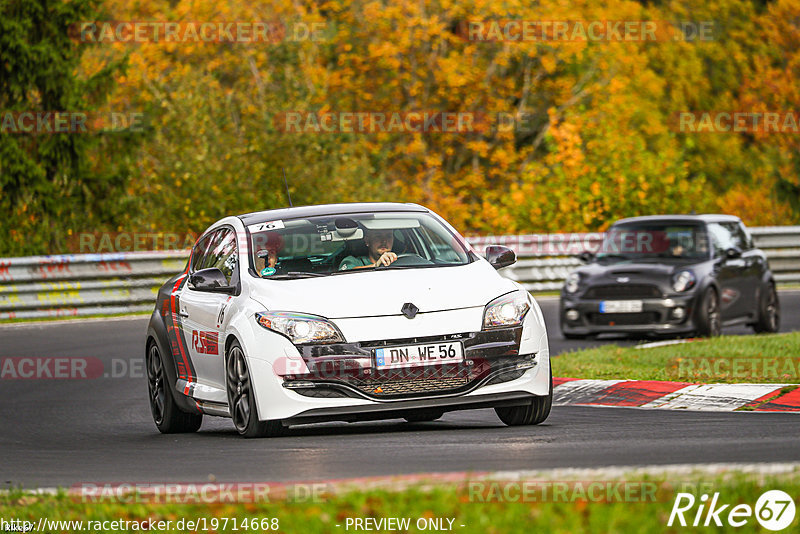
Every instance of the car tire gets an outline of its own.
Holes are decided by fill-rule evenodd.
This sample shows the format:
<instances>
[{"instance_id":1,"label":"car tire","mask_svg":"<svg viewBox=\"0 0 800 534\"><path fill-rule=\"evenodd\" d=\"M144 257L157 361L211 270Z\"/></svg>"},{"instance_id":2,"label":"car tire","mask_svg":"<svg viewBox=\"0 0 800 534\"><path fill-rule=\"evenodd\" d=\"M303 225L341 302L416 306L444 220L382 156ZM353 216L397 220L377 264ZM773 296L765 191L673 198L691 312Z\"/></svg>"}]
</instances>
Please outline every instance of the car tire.
<instances>
[{"instance_id":1,"label":"car tire","mask_svg":"<svg viewBox=\"0 0 800 534\"><path fill-rule=\"evenodd\" d=\"M263 421L259 420L257 407L252 382L244 353L238 342L234 340L228 349L225 362L226 387L229 410L237 432L246 438L272 437L281 435L285 432L285 428L280 421Z\"/></svg>"},{"instance_id":2,"label":"car tire","mask_svg":"<svg viewBox=\"0 0 800 534\"><path fill-rule=\"evenodd\" d=\"M169 386L164 369L164 362L157 344L154 340L148 346L146 358L146 364L150 407L154 422L160 432L165 434L178 433L188 433L195 432L200 428L203 418L202 414L187 413L181 410L175 401L172 390Z\"/></svg>"},{"instance_id":3,"label":"car tire","mask_svg":"<svg viewBox=\"0 0 800 534\"><path fill-rule=\"evenodd\" d=\"M495 408L496 413L502 422L508 426L534 425L539 424L546 420L550 413L552 407L553 391L552 368L549 375L549 393L545 396L534 396L529 403L521 406L503 407Z\"/></svg>"},{"instance_id":4,"label":"car tire","mask_svg":"<svg viewBox=\"0 0 800 534\"><path fill-rule=\"evenodd\" d=\"M753 326L755 333L774 333L778 331L780 326L780 306L774 282L770 282L759 300L757 313L758 320Z\"/></svg>"},{"instance_id":5,"label":"car tire","mask_svg":"<svg viewBox=\"0 0 800 534\"><path fill-rule=\"evenodd\" d=\"M409 423L414 423L435 421L443 416L444 412L440 411L434 411L430 412L423 412L411 414L403 417Z\"/></svg>"},{"instance_id":6,"label":"car tire","mask_svg":"<svg viewBox=\"0 0 800 534\"><path fill-rule=\"evenodd\" d=\"M700 300L700 305L697 310L697 334L701 337L716 337L721 335L721 320L720 301L718 293L713 287L709 287L704 292Z\"/></svg>"}]
</instances>

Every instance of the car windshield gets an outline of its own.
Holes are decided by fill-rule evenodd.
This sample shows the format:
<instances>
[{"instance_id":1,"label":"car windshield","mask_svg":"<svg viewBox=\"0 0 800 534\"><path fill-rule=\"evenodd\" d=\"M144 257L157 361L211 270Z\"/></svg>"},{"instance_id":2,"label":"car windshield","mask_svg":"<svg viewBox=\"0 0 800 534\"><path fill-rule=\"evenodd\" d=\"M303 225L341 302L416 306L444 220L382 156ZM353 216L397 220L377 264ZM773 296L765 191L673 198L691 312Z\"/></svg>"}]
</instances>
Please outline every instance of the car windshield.
<instances>
[{"instance_id":1,"label":"car windshield","mask_svg":"<svg viewBox=\"0 0 800 534\"><path fill-rule=\"evenodd\" d=\"M708 237L705 228L702 224L693 224L662 222L616 224L606 233L599 252L596 256L598 260L615 261L656 259L661 260L703 259L709 256Z\"/></svg>"},{"instance_id":2,"label":"car windshield","mask_svg":"<svg viewBox=\"0 0 800 534\"><path fill-rule=\"evenodd\" d=\"M364 269L376 269L375 264L382 253L390 252L393 260L388 266L380 265L377 269L410 269L461 265L471 262L470 256L463 242L436 218L427 213L381 212L382 213L336 215L268 221L248 225L251 255L251 267L260 277L272 279L287 279L325 276L354 272Z\"/></svg>"}]
</instances>

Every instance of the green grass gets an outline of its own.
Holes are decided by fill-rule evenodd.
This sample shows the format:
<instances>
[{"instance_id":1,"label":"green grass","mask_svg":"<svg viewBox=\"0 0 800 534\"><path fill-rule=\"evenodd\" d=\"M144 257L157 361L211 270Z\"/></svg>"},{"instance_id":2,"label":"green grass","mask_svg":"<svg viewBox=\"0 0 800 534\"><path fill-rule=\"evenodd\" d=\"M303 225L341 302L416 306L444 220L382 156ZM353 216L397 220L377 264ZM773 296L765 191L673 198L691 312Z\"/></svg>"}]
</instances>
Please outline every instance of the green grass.
<instances>
[{"instance_id":1,"label":"green grass","mask_svg":"<svg viewBox=\"0 0 800 534\"><path fill-rule=\"evenodd\" d=\"M641 349L611 345L562 354L553 358L553 376L578 378L688 381L734 383L800 383L800 331L786 334L766 335L726 336L680 344Z\"/></svg>"},{"instance_id":2,"label":"green grass","mask_svg":"<svg viewBox=\"0 0 800 534\"><path fill-rule=\"evenodd\" d=\"M39 519L97 521L130 520L172 521L172 525L181 520L236 518L238 524L243 519L278 518L280 532L303 534L355 531L345 529L346 519L357 517L385 518L389 517L410 518L413 526L404 532L419 532L414 525L419 518L451 518L454 532L489 534L546 531L556 533L643 533L684 531L677 524L669 529L666 524L678 491L688 491L698 498L705 493L720 492L718 504L749 504L752 508L765 490L780 489L786 492L797 502L800 497L800 474L796 471L782 475L766 476L729 472L725 475L684 476L678 481L675 475L639 476L627 483L641 486L645 483L656 491L633 493L633 498L626 501L623 490L617 498L586 499L571 491L554 503L552 498L519 501L518 493L510 494L512 498L495 498L490 502L479 502L502 494L478 489L468 483L406 488L402 490L371 490L337 494L312 502L291 502L284 500L254 503L178 504L87 502L65 495L36 495L15 491L0 496L0 518L26 520L38 524ZM758 530L755 518L751 517L747 525L737 530L729 526L720 530L727 532L753 532ZM221 523L212 531L248 533L253 530L223 528ZM696 505L686 516L690 523L694 517ZM593 481L583 479L576 483L585 485ZM61 528L62 532L74 532L75 528ZM121 532L125 529L110 529L109 532ZM542 485L542 479L535 479L536 484ZM799 523L796 516L793 529Z\"/></svg>"}]
</instances>

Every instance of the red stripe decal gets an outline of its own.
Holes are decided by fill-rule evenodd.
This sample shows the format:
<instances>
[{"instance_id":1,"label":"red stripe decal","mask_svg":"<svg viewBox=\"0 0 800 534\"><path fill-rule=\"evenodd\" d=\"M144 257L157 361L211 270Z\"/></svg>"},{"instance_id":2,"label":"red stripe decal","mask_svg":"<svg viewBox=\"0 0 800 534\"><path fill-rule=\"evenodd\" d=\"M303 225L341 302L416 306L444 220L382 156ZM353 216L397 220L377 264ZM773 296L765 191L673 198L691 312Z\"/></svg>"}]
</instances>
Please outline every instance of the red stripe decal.
<instances>
[{"instance_id":1,"label":"red stripe decal","mask_svg":"<svg viewBox=\"0 0 800 534\"><path fill-rule=\"evenodd\" d=\"M194 377L186 355L186 351L184 347L185 342L183 338L181 329L176 318L177 314L175 299L175 294L181 285L185 281L185 277L188 272L188 264L187 269L183 276L178 279L173 287L170 297L173 325L173 330L177 339L180 353L186 372L187 384L184 389L184 394L189 395L189 387L192 382L194 382Z\"/></svg>"}]
</instances>

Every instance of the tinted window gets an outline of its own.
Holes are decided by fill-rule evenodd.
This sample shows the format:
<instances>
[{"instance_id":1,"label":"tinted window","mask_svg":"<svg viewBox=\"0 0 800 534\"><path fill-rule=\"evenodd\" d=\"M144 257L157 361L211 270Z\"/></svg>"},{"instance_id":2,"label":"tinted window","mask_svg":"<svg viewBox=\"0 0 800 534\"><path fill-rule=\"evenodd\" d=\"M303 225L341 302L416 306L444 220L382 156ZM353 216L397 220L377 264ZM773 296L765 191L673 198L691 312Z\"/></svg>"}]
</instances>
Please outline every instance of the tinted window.
<instances>
[{"instance_id":1,"label":"tinted window","mask_svg":"<svg viewBox=\"0 0 800 534\"><path fill-rule=\"evenodd\" d=\"M215 232L212 232L202 237L197 243L193 249L191 262L191 271L193 272L203 268L202 266L205 259L205 256L209 246L212 242Z\"/></svg>"},{"instance_id":2,"label":"tinted window","mask_svg":"<svg viewBox=\"0 0 800 534\"><path fill-rule=\"evenodd\" d=\"M711 223L707 226L711 237L712 245L716 256L723 256L726 250L733 247L743 248L740 238L732 231L734 225L728 223L724 224L716 223Z\"/></svg>"},{"instance_id":3,"label":"tinted window","mask_svg":"<svg viewBox=\"0 0 800 534\"><path fill-rule=\"evenodd\" d=\"M248 225L253 256L251 260L256 272L260 274L267 264L266 258L270 258L273 262L265 275L275 279L286 273L307 272L326 275L344 273L343 265L357 264L367 266L375 261L368 252L367 241L387 232L391 239L390 250L401 257L391 268L414 268L462 265L471 262L464 244L433 216L425 213L381 212L376 213L359 213L270 221Z\"/></svg>"},{"instance_id":4,"label":"tinted window","mask_svg":"<svg viewBox=\"0 0 800 534\"><path fill-rule=\"evenodd\" d=\"M230 229L224 228L215 232L210 245L204 256L202 268L217 268L221 270L226 277L229 285L235 271L238 258L237 254L235 233Z\"/></svg>"},{"instance_id":5,"label":"tinted window","mask_svg":"<svg viewBox=\"0 0 800 534\"><path fill-rule=\"evenodd\" d=\"M743 250L749 250L754 248L752 237L749 232L741 222L736 224L738 232L741 237L743 244L744 242Z\"/></svg>"},{"instance_id":6,"label":"tinted window","mask_svg":"<svg viewBox=\"0 0 800 534\"><path fill-rule=\"evenodd\" d=\"M637 260L650 258L667 259L699 259L708 257L709 252L707 235L703 226L698 224L664 221L642 221L615 225L606 233L597 258L612 261Z\"/></svg>"}]
</instances>

